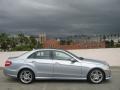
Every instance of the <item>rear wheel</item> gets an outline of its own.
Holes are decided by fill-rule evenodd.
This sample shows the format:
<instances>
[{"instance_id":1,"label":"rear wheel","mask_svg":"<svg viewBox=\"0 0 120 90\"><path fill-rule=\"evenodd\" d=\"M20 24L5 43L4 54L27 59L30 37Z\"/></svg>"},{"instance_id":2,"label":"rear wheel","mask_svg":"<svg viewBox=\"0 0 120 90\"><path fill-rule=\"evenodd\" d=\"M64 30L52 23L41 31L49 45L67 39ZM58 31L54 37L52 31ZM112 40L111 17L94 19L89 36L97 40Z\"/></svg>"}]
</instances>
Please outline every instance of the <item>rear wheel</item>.
<instances>
[{"instance_id":1,"label":"rear wheel","mask_svg":"<svg viewBox=\"0 0 120 90\"><path fill-rule=\"evenodd\" d=\"M19 75L19 79L22 83L27 84L32 83L34 79L34 77L35 77L33 72L32 71L28 69L23 69L25 70L20 71Z\"/></svg>"},{"instance_id":2,"label":"rear wheel","mask_svg":"<svg viewBox=\"0 0 120 90\"><path fill-rule=\"evenodd\" d=\"M102 82L103 82L103 81L105 77L104 72L102 70L98 69L95 69L91 71L90 72L88 75L88 80L93 83L98 84Z\"/></svg>"}]
</instances>

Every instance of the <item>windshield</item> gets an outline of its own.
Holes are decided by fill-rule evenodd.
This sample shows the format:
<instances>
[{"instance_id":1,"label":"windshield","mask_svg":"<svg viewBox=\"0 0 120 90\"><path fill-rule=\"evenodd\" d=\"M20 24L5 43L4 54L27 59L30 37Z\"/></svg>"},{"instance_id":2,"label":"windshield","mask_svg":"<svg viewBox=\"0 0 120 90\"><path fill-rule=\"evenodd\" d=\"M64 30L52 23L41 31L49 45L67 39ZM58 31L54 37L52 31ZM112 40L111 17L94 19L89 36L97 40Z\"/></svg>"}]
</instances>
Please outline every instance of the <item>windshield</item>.
<instances>
[{"instance_id":1,"label":"windshield","mask_svg":"<svg viewBox=\"0 0 120 90\"><path fill-rule=\"evenodd\" d=\"M81 57L79 57L72 53L68 51L65 51L71 54L73 56L79 59Z\"/></svg>"}]
</instances>

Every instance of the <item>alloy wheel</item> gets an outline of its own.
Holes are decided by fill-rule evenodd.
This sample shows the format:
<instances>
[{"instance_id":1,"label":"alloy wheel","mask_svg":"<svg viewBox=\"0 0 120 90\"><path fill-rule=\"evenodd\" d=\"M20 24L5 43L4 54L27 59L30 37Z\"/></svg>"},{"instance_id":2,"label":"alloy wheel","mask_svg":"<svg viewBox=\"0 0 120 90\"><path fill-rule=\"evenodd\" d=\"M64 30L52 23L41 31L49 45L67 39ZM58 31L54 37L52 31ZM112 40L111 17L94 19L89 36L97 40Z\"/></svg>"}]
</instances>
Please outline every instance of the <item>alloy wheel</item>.
<instances>
[{"instance_id":1,"label":"alloy wheel","mask_svg":"<svg viewBox=\"0 0 120 90\"><path fill-rule=\"evenodd\" d=\"M32 82L34 77L32 71L28 70L22 70L20 73L19 78L22 83L27 84L28 84Z\"/></svg>"},{"instance_id":2,"label":"alloy wheel","mask_svg":"<svg viewBox=\"0 0 120 90\"><path fill-rule=\"evenodd\" d=\"M95 84L100 83L103 81L104 77L104 75L102 71L98 69L94 69L96 70L92 70L90 74L89 78L92 83L97 83Z\"/></svg>"}]
</instances>

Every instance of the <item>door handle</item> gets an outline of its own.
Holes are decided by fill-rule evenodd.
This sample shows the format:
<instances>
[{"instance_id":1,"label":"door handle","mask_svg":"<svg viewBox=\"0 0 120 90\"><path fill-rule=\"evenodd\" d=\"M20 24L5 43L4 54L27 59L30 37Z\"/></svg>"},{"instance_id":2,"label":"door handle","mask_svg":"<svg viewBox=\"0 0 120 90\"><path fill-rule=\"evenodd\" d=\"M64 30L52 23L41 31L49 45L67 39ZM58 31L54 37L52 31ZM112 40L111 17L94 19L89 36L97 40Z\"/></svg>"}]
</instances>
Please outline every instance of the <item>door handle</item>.
<instances>
[{"instance_id":1,"label":"door handle","mask_svg":"<svg viewBox=\"0 0 120 90\"><path fill-rule=\"evenodd\" d=\"M61 64L59 62L55 62L55 64Z\"/></svg>"},{"instance_id":2,"label":"door handle","mask_svg":"<svg viewBox=\"0 0 120 90\"><path fill-rule=\"evenodd\" d=\"M31 63L36 63L36 61L31 61Z\"/></svg>"}]
</instances>

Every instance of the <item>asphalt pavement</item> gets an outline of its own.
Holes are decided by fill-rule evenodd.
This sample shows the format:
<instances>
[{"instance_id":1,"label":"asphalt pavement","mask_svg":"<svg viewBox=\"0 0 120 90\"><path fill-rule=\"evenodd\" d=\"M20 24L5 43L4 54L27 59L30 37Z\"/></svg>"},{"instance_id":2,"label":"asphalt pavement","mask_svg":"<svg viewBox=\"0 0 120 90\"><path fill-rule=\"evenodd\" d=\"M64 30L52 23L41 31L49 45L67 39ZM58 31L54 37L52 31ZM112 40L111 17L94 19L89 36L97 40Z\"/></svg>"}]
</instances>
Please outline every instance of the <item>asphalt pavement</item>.
<instances>
[{"instance_id":1,"label":"asphalt pavement","mask_svg":"<svg viewBox=\"0 0 120 90\"><path fill-rule=\"evenodd\" d=\"M120 68L112 68L112 79L104 82L100 84L92 84L86 81L78 80L67 80L69 81L65 80L38 80L28 85L23 84L18 81L19 80L9 78L5 76L4 75L2 69L0 71L0 90L120 90Z\"/></svg>"}]
</instances>

